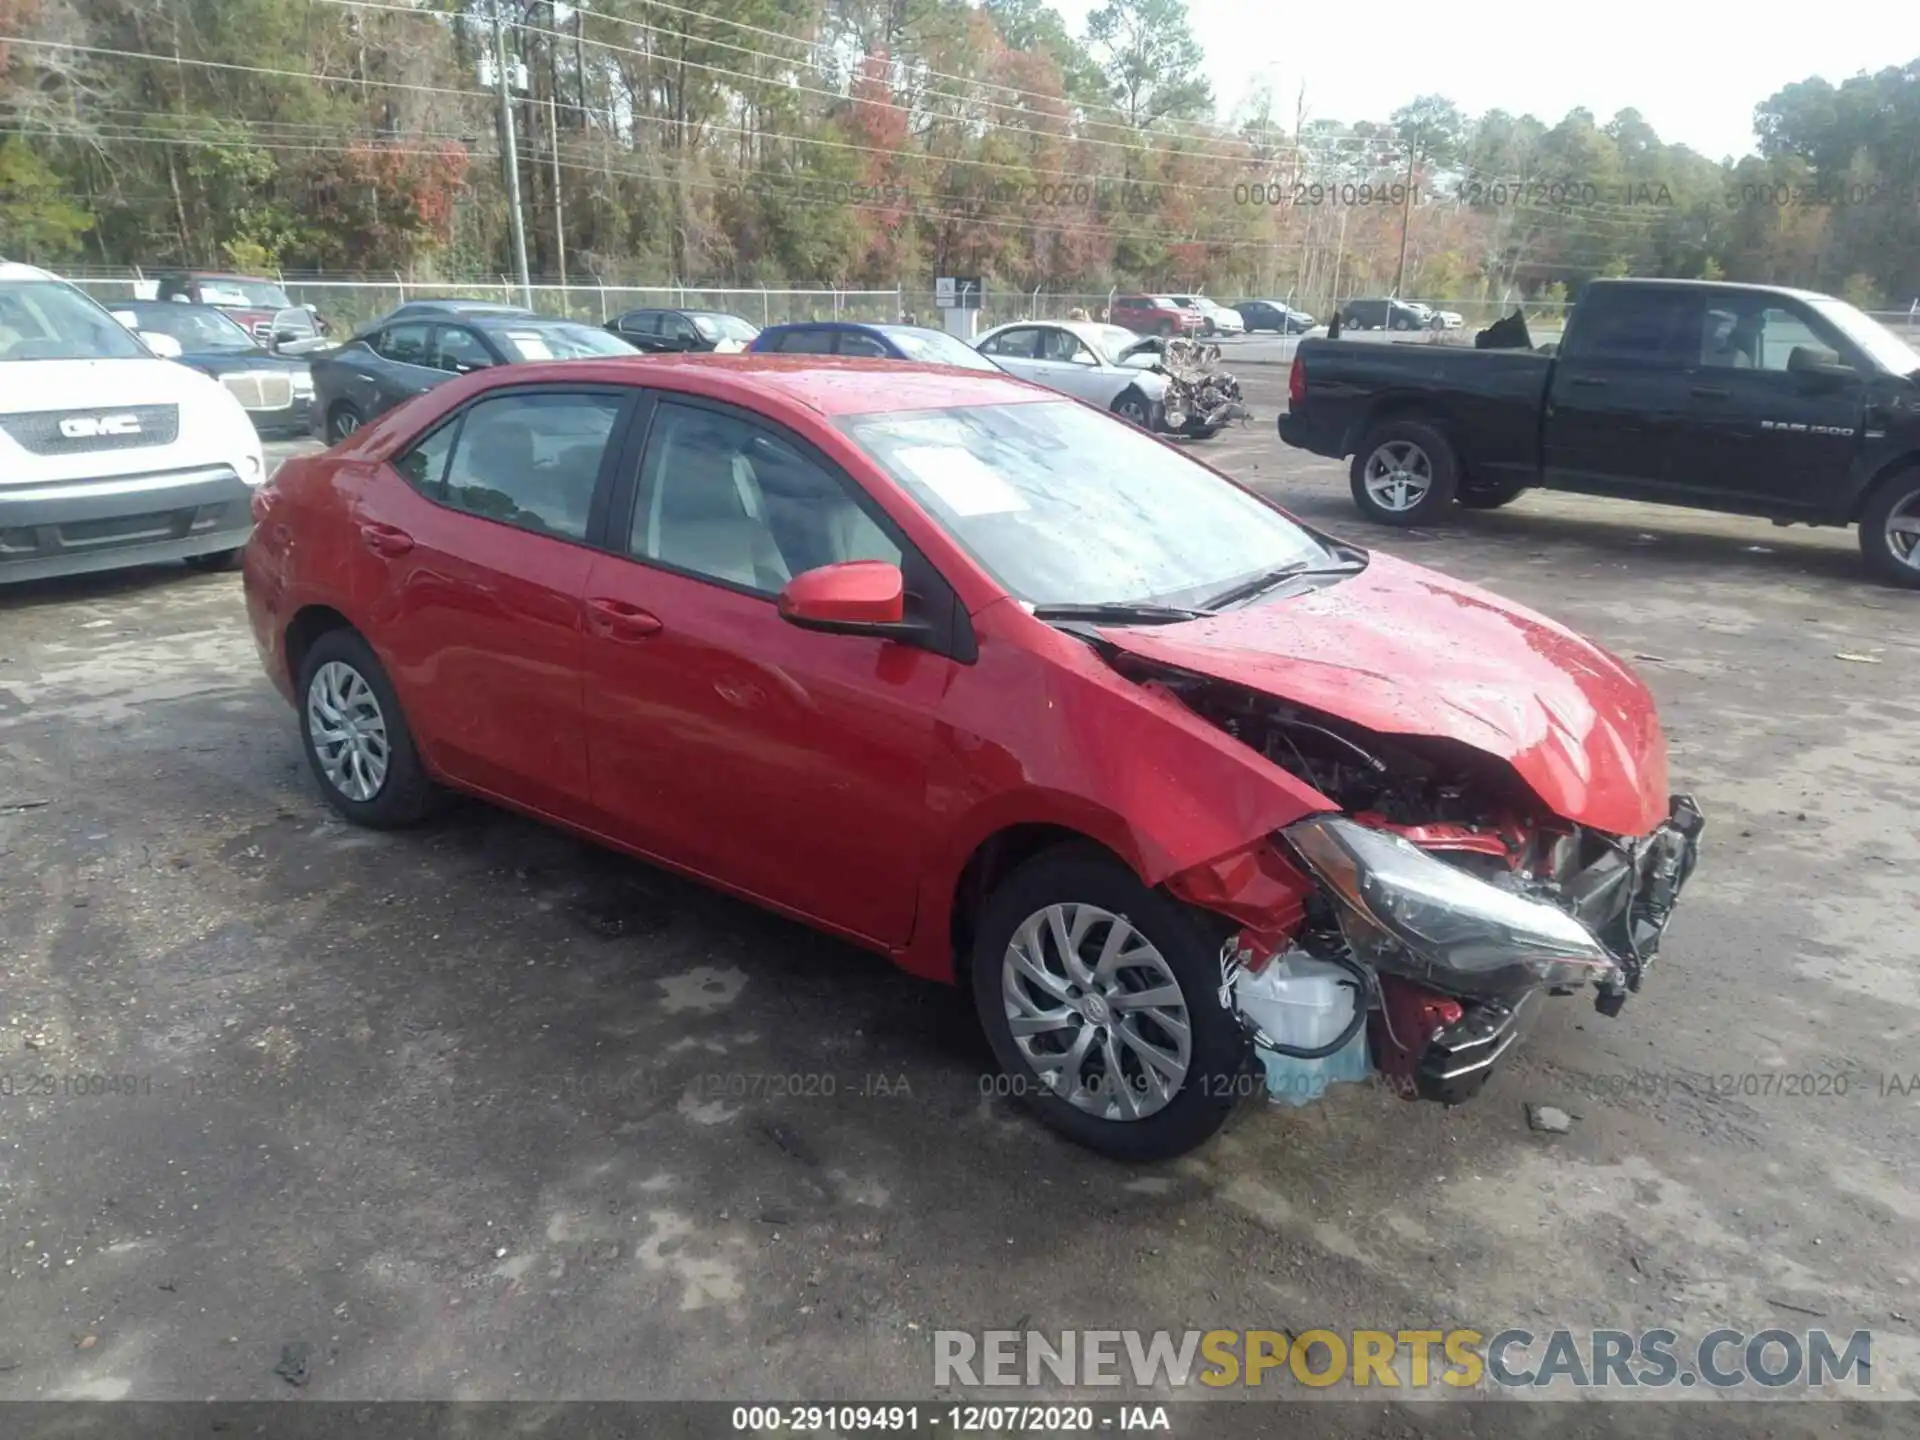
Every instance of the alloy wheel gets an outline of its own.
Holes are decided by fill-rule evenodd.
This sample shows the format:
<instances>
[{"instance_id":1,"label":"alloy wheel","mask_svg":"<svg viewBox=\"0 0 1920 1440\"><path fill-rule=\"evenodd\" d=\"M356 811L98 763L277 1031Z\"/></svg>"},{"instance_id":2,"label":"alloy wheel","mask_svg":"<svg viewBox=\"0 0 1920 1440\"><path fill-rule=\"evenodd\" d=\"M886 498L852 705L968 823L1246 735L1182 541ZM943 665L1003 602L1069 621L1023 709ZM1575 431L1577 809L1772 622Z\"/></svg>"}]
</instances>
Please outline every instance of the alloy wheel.
<instances>
[{"instance_id":1,"label":"alloy wheel","mask_svg":"<svg viewBox=\"0 0 1920 1440\"><path fill-rule=\"evenodd\" d=\"M1122 418L1143 427L1147 422L1148 416L1144 403L1137 399L1129 398L1120 403L1117 412Z\"/></svg>"},{"instance_id":2,"label":"alloy wheel","mask_svg":"<svg viewBox=\"0 0 1920 1440\"><path fill-rule=\"evenodd\" d=\"M357 413L347 408L342 408L332 416L332 428L333 436L336 441L345 439L360 428L360 419Z\"/></svg>"},{"instance_id":3,"label":"alloy wheel","mask_svg":"<svg viewBox=\"0 0 1920 1440\"><path fill-rule=\"evenodd\" d=\"M1920 488L1895 503L1889 512L1885 525L1885 535L1888 549L1894 558L1907 567L1920 571Z\"/></svg>"},{"instance_id":4,"label":"alloy wheel","mask_svg":"<svg viewBox=\"0 0 1920 1440\"><path fill-rule=\"evenodd\" d=\"M1433 486L1432 461L1421 447L1409 441L1393 440L1379 446L1368 459L1364 473L1364 483L1368 495L1382 510L1403 514L1418 506Z\"/></svg>"},{"instance_id":5,"label":"alloy wheel","mask_svg":"<svg viewBox=\"0 0 1920 1440\"><path fill-rule=\"evenodd\" d=\"M361 673L343 661L330 661L316 669L307 690L307 728L324 777L346 799L361 803L373 800L385 784L391 756L386 721L375 693Z\"/></svg>"},{"instance_id":6,"label":"alloy wheel","mask_svg":"<svg viewBox=\"0 0 1920 1440\"><path fill-rule=\"evenodd\" d=\"M1082 1111L1106 1120L1137 1121L1163 1110L1182 1089L1191 1063L1191 1019L1180 983L1160 951L1123 916L1090 904L1060 903L1033 913L1013 932L1002 961L1002 997L1013 1042L1045 1090Z\"/></svg>"}]
</instances>

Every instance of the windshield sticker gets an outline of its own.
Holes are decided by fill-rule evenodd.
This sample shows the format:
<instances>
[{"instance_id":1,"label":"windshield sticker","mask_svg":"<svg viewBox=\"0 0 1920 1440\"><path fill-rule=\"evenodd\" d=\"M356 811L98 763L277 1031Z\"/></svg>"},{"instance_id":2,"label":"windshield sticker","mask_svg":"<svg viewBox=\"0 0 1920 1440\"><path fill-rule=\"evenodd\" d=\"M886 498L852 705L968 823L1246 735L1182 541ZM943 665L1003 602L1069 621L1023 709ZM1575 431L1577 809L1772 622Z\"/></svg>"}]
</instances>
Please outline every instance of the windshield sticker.
<instances>
[{"instance_id":1,"label":"windshield sticker","mask_svg":"<svg viewBox=\"0 0 1920 1440\"><path fill-rule=\"evenodd\" d=\"M895 450L893 459L961 518L1022 512L1030 508L1016 490L968 450L955 446L914 446Z\"/></svg>"},{"instance_id":2,"label":"windshield sticker","mask_svg":"<svg viewBox=\"0 0 1920 1440\"><path fill-rule=\"evenodd\" d=\"M524 331L510 331L507 336L526 361L549 359L553 358L552 352L544 338L536 332Z\"/></svg>"}]
</instances>

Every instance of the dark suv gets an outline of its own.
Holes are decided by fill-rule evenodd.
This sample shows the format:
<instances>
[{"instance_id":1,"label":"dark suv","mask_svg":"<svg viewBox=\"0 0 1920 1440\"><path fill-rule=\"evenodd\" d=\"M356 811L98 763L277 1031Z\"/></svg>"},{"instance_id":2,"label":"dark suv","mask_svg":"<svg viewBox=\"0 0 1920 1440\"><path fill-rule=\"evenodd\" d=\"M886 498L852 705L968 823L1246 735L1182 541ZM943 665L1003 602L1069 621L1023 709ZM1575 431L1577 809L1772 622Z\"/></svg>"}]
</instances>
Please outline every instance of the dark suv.
<instances>
[{"instance_id":1,"label":"dark suv","mask_svg":"<svg viewBox=\"0 0 1920 1440\"><path fill-rule=\"evenodd\" d=\"M1205 327L1205 318L1199 311L1183 307L1168 295L1127 295L1115 297L1110 310L1110 322L1140 334L1161 335L1199 335Z\"/></svg>"},{"instance_id":2,"label":"dark suv","mask_svg":"<svg viewBox=\"0 0 1920 1440\"><path fill-rule=\"evenodd\" d=\"M1384 298L1352 299L1340 308L1340 318L1344 329L1385 329L1405 331L1427 329L1431 324L1431 313L1399 300Z\"/></svg>"}]
</instances>

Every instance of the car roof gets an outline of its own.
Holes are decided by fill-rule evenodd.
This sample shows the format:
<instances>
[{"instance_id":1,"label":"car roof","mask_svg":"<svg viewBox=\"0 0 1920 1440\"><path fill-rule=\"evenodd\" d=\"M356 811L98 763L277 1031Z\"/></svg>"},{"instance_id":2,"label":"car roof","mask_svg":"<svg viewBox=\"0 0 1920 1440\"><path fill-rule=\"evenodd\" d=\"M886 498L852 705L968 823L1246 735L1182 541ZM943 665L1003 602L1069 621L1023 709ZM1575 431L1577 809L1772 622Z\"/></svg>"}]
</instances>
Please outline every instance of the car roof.
<instances>
[{"instance_id":1,"label":"car roof","mask_svg":"<svg viewBox=\"0 0 1920 1440\"><path fill-rule=\"evenodd\" d=\"M404 302L389 313L390 316L408 313L439 313L490 314L524 316L536 314L525 307L474 298L449 297L420 299Z\"/></svg>"},{"instance_id":2,"label":"car roof","mask_svg":"<svg viewBox=\"0 0 1920 1440\"><path fill-rule=\"evenodd\" d=\"M1785 286L1686 278L1597 277L1587 282L1588 286L1648 288L1691 288L1700 290L1785 296L1805 301L1829 300L1834 298L1826 293Z\"/></svg>"},{"instance_id":3,"label":"car roof","mask_svg":"<svg viewBox=\"0 0 1920 1440\"><path fill-rule=\"evenodd\" d=\"M824 417L951 408L955 406L1061 401L1060 393L1021 381L1006 373L904 361L745 352L732 354L640 355L529 363L480 372L440 388L463 397L496 384L553 382L650 385L777 412L782 405L802 407Z\"/></svg>"},{"instance_id":4,"label":"car roof","mask_svg":"<svg viewBox=\"0 0 1920 1440\"><path fill-rule=\"evenodd\" d=\"M1041 319L1029 319L1009 322L988 331L989 335L1017 328L1049 327L1068 331L1098 347L1105 347L1107 333L1116 330L1125 332L1125 327L1102 322Z\"/></svg>"},{"instance_id":5,"label":"car roof","mask_svg":"<svg viewBox=\"0 0 1920 1440\"><path fill-rule=\"evenodd\" d=\"M39 268L21 263L0 261L0 281L26 281L33 280L50 281L61 280L59 276Z\"/></svg>"}]
</instances>

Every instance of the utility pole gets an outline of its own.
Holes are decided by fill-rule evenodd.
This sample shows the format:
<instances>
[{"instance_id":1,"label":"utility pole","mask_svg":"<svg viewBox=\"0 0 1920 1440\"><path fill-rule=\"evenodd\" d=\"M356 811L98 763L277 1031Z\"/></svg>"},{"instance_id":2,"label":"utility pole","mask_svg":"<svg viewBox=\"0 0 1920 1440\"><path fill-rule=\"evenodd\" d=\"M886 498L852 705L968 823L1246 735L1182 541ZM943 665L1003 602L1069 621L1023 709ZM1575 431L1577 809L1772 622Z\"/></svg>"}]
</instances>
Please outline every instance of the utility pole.
<instances>
[{"instance_id":1,"label":"utility pole","mask_svg":"<svg viewBox=\"0 0 1920 1440\"><path fill-rule=\"evenodd\" d=\"M491 7L493 31L494 68L506 174L510 224L517 280L522 293L523 306L532 309L532 297L522 207L516 137L507 65L503 8L507 0L495 0Z\"/></svg>"},{"instance_id":2,"label":"utility pole","mask_svg":"<svg viewBox=\"0 0 1920 1440\"><path fill-rule=\"evenodd\" d=\"M556 94L554 88L549 89L549 135L552 145L552 157L555 242L560 284L564 291L567 281L562 190L562 181ZM565 298L563 293L562 301L564 306Z\"/></svg>"},{"instance_id":3,"label":"utility pole","mask_svg":"<svg viewBox=\"0 0 1920 1440\"><path fill-rule=\"evenodd\" d=\"M1413 190L1416 150L1410 141L1407 158L1407 178L1403 201L1403 220L1399 256L1393 295L1398 299L1402 296L1406 267L1411 214L1413 203Z\"/></svg>"},{"instance_id":4,"label":"utility pole","mask_svg":"<svg viewBox=\"0 0 1920 1440\"><path fill-rule=\"evenodd\" d=\"M559 149L560 137L557 101L559 70L557 55L557 13L553 0L548 1L548 56L549 62L548 133L551 149L555 240L559 282L562 288L562 309L566 304L565 287L567 282L562 187L562 169Z\"/></svg>"}]
</instances>

